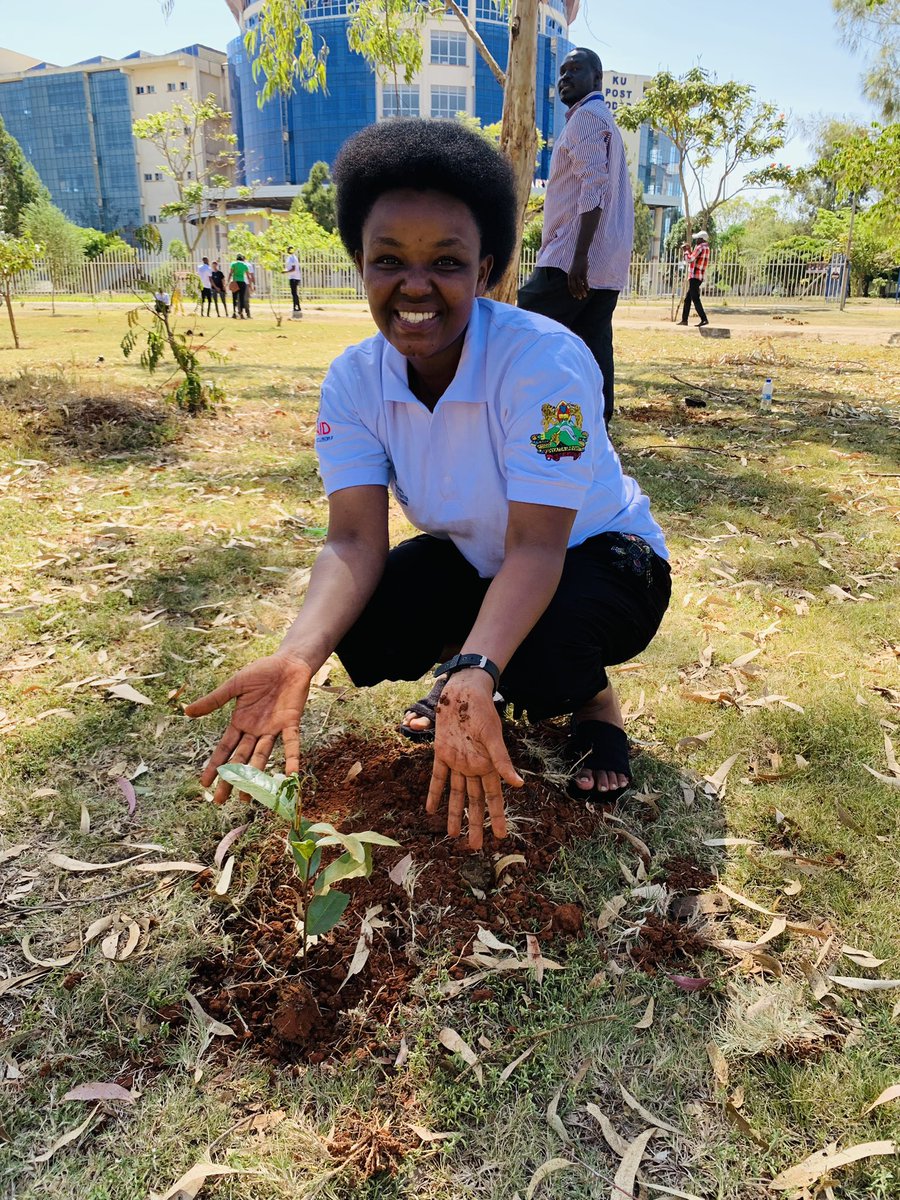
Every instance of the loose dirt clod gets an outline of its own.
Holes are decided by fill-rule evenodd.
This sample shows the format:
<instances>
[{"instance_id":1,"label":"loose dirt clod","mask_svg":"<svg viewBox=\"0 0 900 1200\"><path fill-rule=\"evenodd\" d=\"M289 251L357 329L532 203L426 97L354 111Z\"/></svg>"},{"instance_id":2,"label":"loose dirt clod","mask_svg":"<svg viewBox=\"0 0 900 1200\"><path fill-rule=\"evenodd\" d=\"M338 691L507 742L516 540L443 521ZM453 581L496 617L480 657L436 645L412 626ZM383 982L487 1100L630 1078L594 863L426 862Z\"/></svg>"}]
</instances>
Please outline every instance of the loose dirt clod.
<instances>
[{"instance_id":1,"label":"loose dirt clod","mask_svg":"<svg viewBox=\"0 0 900 1200\"><path fill-rule=\"evenodd\" d=\"M321 1018L321 1013L310 989L303 981L286 985L277 993L277 1005L272 1020L272 1026L276 1035L284 1042L300 1044L305 1043Z\"/></svg>"}]
</instances>

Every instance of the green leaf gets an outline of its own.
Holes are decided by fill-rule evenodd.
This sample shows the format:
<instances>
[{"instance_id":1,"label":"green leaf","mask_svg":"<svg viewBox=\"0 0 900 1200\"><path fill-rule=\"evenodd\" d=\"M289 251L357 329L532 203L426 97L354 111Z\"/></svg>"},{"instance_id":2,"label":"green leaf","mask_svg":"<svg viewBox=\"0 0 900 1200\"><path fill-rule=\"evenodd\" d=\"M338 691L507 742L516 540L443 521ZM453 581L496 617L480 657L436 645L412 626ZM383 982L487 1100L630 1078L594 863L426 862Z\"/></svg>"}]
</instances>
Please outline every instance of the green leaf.
<instances>
[{"instance_id":1,"label":"green leaf","mask_svg":"<svg viewBox=\"0 0 900 1200\"><path fill-rule=\"evenodd\" d=\"M358 836L353 834L344 834L334 830L332 826L320 822L310 827L309 832L316 834L327 829L334 831L318 839L318 845L327 846L337 845L341 846L360 862L364 861L365 851L362 842Z\"/></svg>"},{"instance_id":2,"label":"green leaf","mask_svg":"<svg viewBox=\"0 0 900 1200\"><path fill-rule=\"evenodd\" d=\"M393 839L377 833L369 831L355 833L354 837L360 842L383 846L398 847L402 844Z\"/></svg>"},{"instance_id":3,"label":"green leaf","mask_svg":"<svg viewBox=\"0 0 900 1200\"><path fill-rule=\"evenodd\" d=\"M372 870L372 863L371 850L366 846L363 861L356 860L350 853L345 853L335 860L317 877L314 889L316 895L324 896L328 894L332 886L341 880L359 877L369 877Z\"/></svg>"},{"instance_id":4,"label":"green leaf","mask_svg":"<svg viewBox=\"0 0 900 1200\"><path fill-rule=\"evenodd\" d=\"M306 934L314 936L326 933L337 925L348 905L351 897L344 893L336 891L330 891L325 895L318 895L313 898L308 907L306 917Z\"/></svg>"},{"instance_id":5,"label":"green leaf","mask_svg":"<svg viewBox=\"0 0 900 1200\"><path fill-rule=\"evenodd\" d=\"M310 879L318 871L321 860L321 850L314 839L304 838L310 823L302 818L299 834L293 827L288 832L288 845L299 872L304 880Z\"/></svg>"},{"instance_id":6,"label":"green leaf","mask_svg":"<svg viewBox=\"0 0 900 1200\"><path fill-rule=\"evenodd\" d=\"M248 764L238 764L228 763L218 768L218 775L223 779L276 813L281 819L291 822L294 816L294 803L279 795L281 787L287 777L277 772L270 775Z\"/></svg>"}]
</instances>

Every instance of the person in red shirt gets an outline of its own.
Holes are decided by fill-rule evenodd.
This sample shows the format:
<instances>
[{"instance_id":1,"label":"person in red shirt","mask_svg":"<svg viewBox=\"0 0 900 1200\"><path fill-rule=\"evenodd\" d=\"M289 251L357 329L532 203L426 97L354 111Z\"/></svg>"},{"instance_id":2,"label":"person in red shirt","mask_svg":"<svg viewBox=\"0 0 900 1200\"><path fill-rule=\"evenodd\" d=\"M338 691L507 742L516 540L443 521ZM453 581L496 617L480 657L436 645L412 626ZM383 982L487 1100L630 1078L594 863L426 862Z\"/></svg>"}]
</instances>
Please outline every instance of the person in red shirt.
<instances>
[{"instance_id":1,"label":"person in red shirt","mask_svg":"<svg viewBox=\"0 0 900 1200\"><path fill-rule=\"evenodd\" d=\"M700 288L704 279L710 256L709 236L707 231L701 230L693 235L694 247L684 246L684 258L689 270L688 290L684 303L680 324L687 327L692 303L700 319L698 328L710 324L700 298Z\"/></svg>"}]
</instances>

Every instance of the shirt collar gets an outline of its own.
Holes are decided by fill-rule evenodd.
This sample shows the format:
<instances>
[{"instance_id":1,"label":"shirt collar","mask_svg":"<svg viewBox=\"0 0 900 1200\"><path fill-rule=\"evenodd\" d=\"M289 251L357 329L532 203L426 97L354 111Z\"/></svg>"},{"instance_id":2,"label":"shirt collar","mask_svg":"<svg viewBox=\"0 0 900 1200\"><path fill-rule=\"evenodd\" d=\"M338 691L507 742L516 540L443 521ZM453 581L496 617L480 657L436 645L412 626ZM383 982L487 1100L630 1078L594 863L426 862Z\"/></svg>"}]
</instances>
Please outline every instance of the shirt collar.
<instances>
[{"instance_id":1,"label":"shirt collar","mask_svg":"<svg viewBox=\"0 0 900 1200\"><path fill-rule=\"evenodd\" d=\"M578 109L589 101L599 99L605 103L603 93L595 90L590 93L577 102L568 109L565 116L567 122Z\"/></svg>"},{"instance_id":2,"label":"shirt collar","mask_svg":"<svg viewBox=\"0 0 900 1200\"><path fill-rule=\"evenodd\" d=\"M486 319L480 300L476 298L466 330L460 360L453 380L438 402L439 406L447 402L474 403L487 403L477 372L478 348L483 336L484 323ZM412 403L417 405L421 403L410 390L408 380L408 360L379 334L384 342L382 362L382 392L384 400L390 402Z\"/></svg>"}]
</instances>

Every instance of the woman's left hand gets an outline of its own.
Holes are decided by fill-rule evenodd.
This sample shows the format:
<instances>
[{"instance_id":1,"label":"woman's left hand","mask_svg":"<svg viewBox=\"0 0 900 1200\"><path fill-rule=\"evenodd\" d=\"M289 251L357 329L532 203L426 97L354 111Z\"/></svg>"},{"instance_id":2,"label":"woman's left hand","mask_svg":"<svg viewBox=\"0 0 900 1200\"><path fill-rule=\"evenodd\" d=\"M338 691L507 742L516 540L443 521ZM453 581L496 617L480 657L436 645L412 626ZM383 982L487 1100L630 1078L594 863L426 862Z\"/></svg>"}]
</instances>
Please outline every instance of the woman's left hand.
<instances>
[{"instance_id":1,"label":"woman's left hand","mask_svg":"<svg viewBox=\"0 0 900 1200\"><path fill-rule=\"evenodd\" d=\"M476 668L452 674L443 690L438 705L438 715L435 725L435 753L433 771L426 804L427 813L439 811L445 789L449 781L448 835L455 837L461 833L463 811L468 799L469 847L476 850L482 848L485 806L489 814L492 831L497 838L507 837L507 830L501 785L503 781L513 787L523 787L524 781L515 770L504 743L500 719L493 702L493 681L485 671Z\"/></svg>"}]
</instances>

